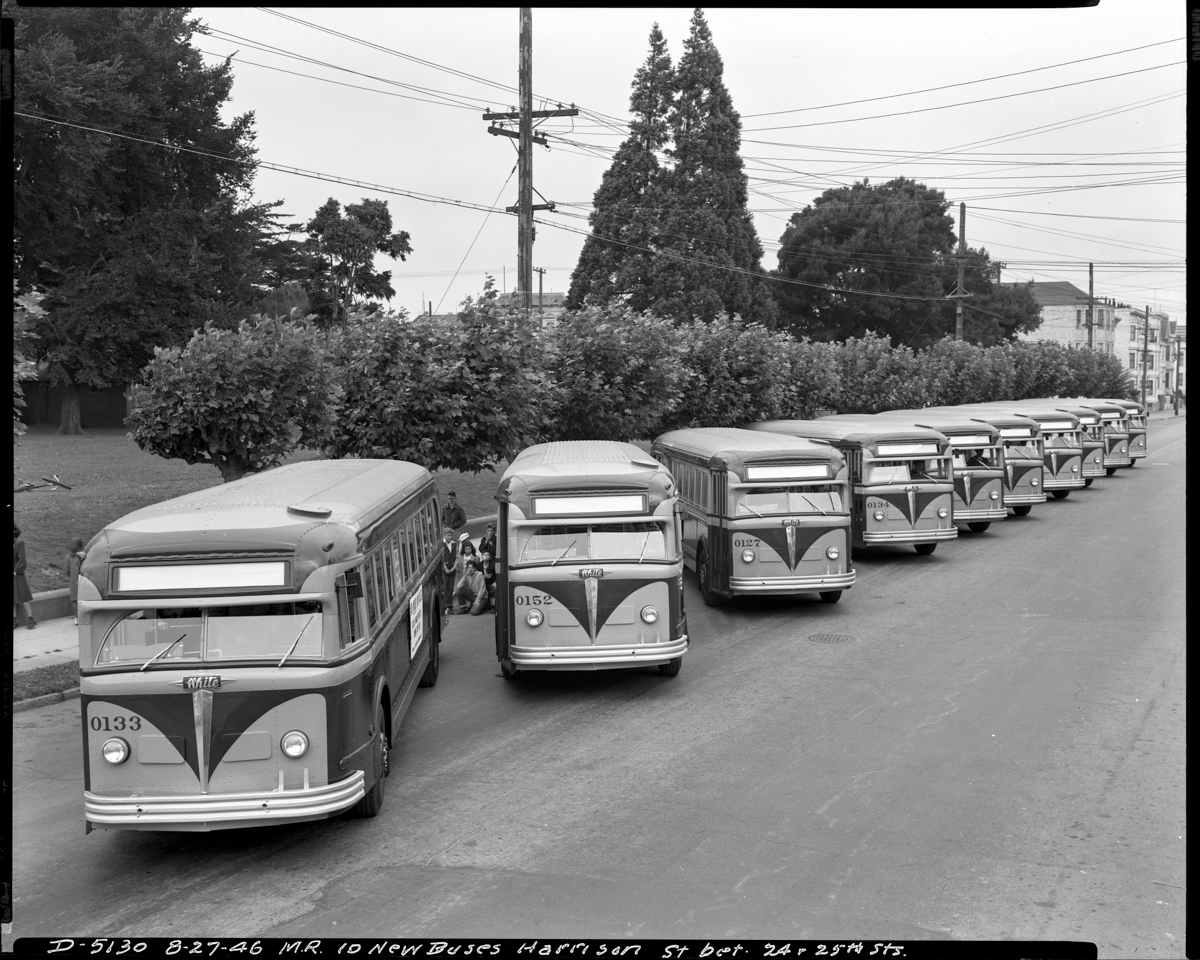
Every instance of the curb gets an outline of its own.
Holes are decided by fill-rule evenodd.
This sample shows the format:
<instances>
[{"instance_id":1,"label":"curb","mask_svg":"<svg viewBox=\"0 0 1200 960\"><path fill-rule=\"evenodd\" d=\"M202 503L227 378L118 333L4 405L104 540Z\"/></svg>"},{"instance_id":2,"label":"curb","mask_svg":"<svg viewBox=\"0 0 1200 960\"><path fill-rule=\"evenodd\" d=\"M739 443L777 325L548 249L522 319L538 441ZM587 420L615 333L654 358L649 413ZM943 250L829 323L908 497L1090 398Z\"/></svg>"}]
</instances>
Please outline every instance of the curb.
<instances>
[{"instance_id":1,"label":"curb","mask_svg":"<svg viewBox=\"0 0 1200 960\"><path fill-rule=\"evenodd\" d=\"M69 596L69 589L64 587L53 590L34 593L29 607L35 620L41 620L58 619L72 615L73 604Z\"/></svg>"},{"instance_id":2,"label":"curb","mask_svg":"<svg viewBox=\"0 0 1200 960\"><path fill-rule=\"evenodd\" d=\"M49 694L17 702L12 705L13 713L26 711L80 697L80 687L75 687L68 690Z\"/></svg>"}]
</instances>

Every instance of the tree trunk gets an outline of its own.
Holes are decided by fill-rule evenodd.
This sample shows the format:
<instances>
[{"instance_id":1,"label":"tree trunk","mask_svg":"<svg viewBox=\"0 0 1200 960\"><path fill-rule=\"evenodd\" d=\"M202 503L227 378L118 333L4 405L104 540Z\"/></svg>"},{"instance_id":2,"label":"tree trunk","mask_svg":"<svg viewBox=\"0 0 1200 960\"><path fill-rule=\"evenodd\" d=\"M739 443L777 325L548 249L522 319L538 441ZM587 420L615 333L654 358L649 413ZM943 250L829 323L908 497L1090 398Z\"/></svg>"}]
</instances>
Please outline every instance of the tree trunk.
<instances>
[{"instance_id":1,"label":"tree trunk","mask_svg":"<svg viewBox=\"0 0 1200 960\"><path fill-rule=\"evenodd\" d=\"M62 398L61 407L60 423L57 434L82 435L84 432L81 426L80 405L80 390L73 386L65 390Z\"/></svg>"},{"instance_id":2,"label":"tree trunk","mask_svg":"<svg viewBox=\"0 0 1200 960\"><path fill-rule=\"evenodd\" d=\"M249 472L247 463L239 459L227 457L217 453L214 457L214 462L222 477L222 481L227 483L241 478Z\"/></svg>"}]
</instances>

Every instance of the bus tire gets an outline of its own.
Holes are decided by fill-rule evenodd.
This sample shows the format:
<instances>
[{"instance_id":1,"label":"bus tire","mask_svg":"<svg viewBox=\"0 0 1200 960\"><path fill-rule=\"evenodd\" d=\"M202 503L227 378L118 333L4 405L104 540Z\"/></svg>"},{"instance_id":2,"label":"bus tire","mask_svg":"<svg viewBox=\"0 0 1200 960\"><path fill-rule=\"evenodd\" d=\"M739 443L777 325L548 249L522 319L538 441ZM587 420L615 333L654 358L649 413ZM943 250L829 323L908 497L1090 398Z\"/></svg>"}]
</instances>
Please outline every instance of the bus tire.
<instances>
[{"instance_id":1,"label":"bus tire","mask_svg":"<svg viewBox=\"0 0 1200 960\"><path fill-rule=\"evenodd\" d=\"M820 592L820 597L821 601L827 604L836 604L840 599L843 592L842 590L836 590L832 591L828 591Z\"/></svg>"},{"instance_id":2,"label":"bus tire","mask_svg":"<svg viewBox=\"0 0 1200 960\"><path fill-rule=\"evenodd\" d=\"M515 679L520 672L511 663L511 661L501 660L500 663L501 673L505 680L510 680Z\"/></svg>"},{"instance_id":3,"label":"bus tire","mask_svg":"<svg viewBox=\"0 0 1200 960\"><path fill-rule=\"evenodd\" d=\"M986 531L991 525L990 521L974 521L967 524L969 531L976 533L981 533Z\"/></svg>"},{"instance_id":4,"label":"bus tire","mask_svg":"<svg viewBox=\"0 0 1200 960\"><path fill-rule=\"evenodd\" d=\"M712 572L707 550L702 547L698 552L697 565L697 576L699 589L706 606L717 607L724 603L725 598L714 592L711 587Z\"/></svg>"},{"instance_id":5,"label":"bus tire","mask_svg":"<svg viewBox=\"0 0 1200 960\"><path fill-rule=\"evenodd\" d=\"M1106 467L1106 476L1113 476L1116 472L1118 468L1116 467Z\"/></svg>"},{"instance_id":6,"label":"bus tire","mask_svg":"<svg viewBox=\"0 0 1200 960\"><path fill-rule=\"evenodd\" d=\"M1032 506L1031 504L1023 504L1012 507L1016 516L1027 516L1031 512Z\"/></svg>"},{"instance_id":7,"label":"bus tire","mask_svg":"<svg viewBox=\"0 0 1200 960\"><path fill-rule=\"evenodd\" d=\"M920 555L932 555L936 549L937 545L936 543L919 543L914 545L916 552Z\"/></svg>"},{"instance_id":8,"label":"bus tire","mask_svg":"<svg viewBox=\"0 0 1200 960\"><path fill-rule=\"evenodd\" d=\"M1071 490L1055 490L1050 492L1054 498L1059 500L1067 498Z\"/></svg>"},{"instance_id":9,"label":"bus tire","mask_svg":"<svg viewBox=\"0 0 1200 960\"><path fill-rule=\"evenodd\" d=\"M681 655L657 666L660 675L667 677L673 677L677 676L681 669L683 656Z\"/></svg>"},{"instance_id":10,"label":"bus tire","mask_svg":"<svg viewBox=\"0 0 1200 960\"><path fill-rule=\"evenodd\" d=\"M377 705L375 719L377 732L374 746L372 750L373 764L376 775L375 782L353 809L355 815L362 818L371 818L377 816L384 804L384 780L390 772L390 757L382 704Z\"/></svg>"},{"instance_id":11,"label":"bus tire","mask_svg":"<svg viewBox=\"0 0 1200 960\"><path fill-rule=\"evenodd\" d=\"M1092 486L1094 478L1085 478L1084 483L1085 488Z\"/></svg>"},{"instance_id":12,"label":"bus tire","mask_svg":"<svg viewBox=\"0 0 1200 960\"><path fill-rule=\"evenodd\" d=\"M429 658L424 672L419 682L419 687L433 687L436 683L439 674L440 664L440 644L441 624L440 617L435 617L430 638L430 645Z\"/></svg>"}]
</instances>

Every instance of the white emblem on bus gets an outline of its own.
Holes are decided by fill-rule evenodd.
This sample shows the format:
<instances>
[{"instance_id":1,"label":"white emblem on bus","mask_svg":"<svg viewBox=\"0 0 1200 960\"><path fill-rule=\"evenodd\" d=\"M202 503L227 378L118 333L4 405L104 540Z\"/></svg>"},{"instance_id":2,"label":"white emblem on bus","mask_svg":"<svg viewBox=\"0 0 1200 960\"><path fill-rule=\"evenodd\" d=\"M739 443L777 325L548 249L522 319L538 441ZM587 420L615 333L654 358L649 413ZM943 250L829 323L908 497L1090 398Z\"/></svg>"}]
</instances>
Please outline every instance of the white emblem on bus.
<instances>
[{"instance_id":1,"label":"white emblem on bus","mask_svg":"<svg viewBox=\"0 0 1200 960\"><path fill-rule=\"evenodd\" d=\"M578 571L578 576L582 579L591 579L602 578L605 574L604 568L585 568Z\"/></svg>"}]
</instances>

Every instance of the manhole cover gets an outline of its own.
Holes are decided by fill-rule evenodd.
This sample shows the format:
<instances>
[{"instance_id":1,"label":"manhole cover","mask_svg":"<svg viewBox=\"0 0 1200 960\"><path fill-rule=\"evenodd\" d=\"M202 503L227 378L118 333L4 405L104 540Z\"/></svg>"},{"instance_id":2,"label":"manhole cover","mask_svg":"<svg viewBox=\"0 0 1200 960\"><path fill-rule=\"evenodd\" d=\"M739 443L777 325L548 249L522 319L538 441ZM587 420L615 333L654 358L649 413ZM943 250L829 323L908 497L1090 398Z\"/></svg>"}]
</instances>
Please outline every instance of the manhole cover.
<instances>
[{"instance_id":1,"label":"manhole cover","mask_svg":"<svg viewBox=\"0 0 1200 960\"><path fill-rule=\"evenodd\" d=\"M848 635L836 634L817 634L809 636L809 641L818 643L831 644L839 644L856 642L857 638Z\"/></svg>"}]
</instances>

